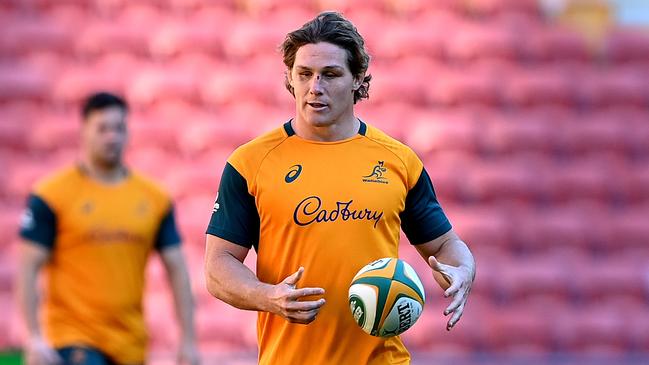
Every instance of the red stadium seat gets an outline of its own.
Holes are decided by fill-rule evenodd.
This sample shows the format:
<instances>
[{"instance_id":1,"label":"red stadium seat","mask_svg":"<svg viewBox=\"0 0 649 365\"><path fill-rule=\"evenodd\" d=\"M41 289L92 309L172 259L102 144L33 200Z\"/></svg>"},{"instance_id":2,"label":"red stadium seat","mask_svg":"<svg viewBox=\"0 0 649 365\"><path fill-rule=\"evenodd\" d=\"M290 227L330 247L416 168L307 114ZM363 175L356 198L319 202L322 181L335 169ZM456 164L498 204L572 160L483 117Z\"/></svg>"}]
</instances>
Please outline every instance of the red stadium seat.
<instances>
[{"instance_id":1,"label":"red stadium seat","mask_svg":"<svg viewBox=\"0 0 649 365\"><path fill-rule=\"evenodd\" d=\"M2 121L0 124L0 145L4 148L10 148L20 150L25 149L27 144L28 132L24 121L20 120L12 115L8 115L0 114L0 120Z\"/></svg>"},{"instance_id":2,"label":"red stadium seat","mask_svg":"<svg viewBox=\"0 0 649 365\"><path fill-rule=\"evenodd\" d=\"M198 194L202 194L213 195L218 189L218 185L223 166L215 167L210 167L213 165L205 165L196 163L184 166L180 166L173 174L168 175L167 179L167 183L173 196L177 198L181 198Z\"/></svg>"},{"instance_id":3,"label":"red stadium seat","mask_svg":"<svg viewBox=\"0 0 649 365\"><path fill-rule=\"evenodd\" d=\"M547 319L550 313L544 312L533 312L526 308L513 306L513 307L501 308L500 313L502 315L495 314L496 318L491 320L493 337L487 340L492 344L489 350L501 351L506 353L522 355L529 353L546 353L550 351L553 345L552 328L552 320Z\"/></svg>"},{"instance_id":4,"label":"red stadium seat","mask_svg":"<svg viewBox=\"0 0 649 365\"><path fill-rule=\"evenodd\" d=\"M219 28L219 24L215 23L187 23L176 22L167 24L159 29L157 33L150 39L149 48L152 55L156 57L174 57L183 53L190 52L203 52L217 57L221 56L223 52L222 48L223 34Z\"/></svg>"},{"instance_id":5,"label":"red stadium seat","mask_svg":"<svg viewBox=\"0 0 649 365\"><path fill-rule=\"evenodd\" d=\"M4 86L0 90L0 102L24 100L31 100L41 102L47 100L48 94L51 87L52 80L50 75L44 73L37 69L29 68L19 64L0 63L0 84Z\"/></svg>"},{"instance_id":6,"label":"red stadium seat","mask_svg":"<svg viewBox=\"0 0 649 365\"><path fill-rule=\"evenodd\" d=\"M552 104L569 106L575 104L574 91L569 76L562 69L554 68L549 68L535 69L531 68L512 73L506 80L503 90L505 101L511 105L523 107L532 105L547 104Z\"/></svg>"},{"instance_id":7,"label":"red stadium seat","mask_svg":"<svg viewBox=\"0 0 649 365\"><path fill-rule=\"evenodd\" d=\"M624 317L626 313L619 312L610 308L595 305L582 308L577 307L573 310L560 313L552 321L556 336L560 345L560 350L569 351L590 351L608 354L619 354L629 349L628 334Z\"/></svg>"},{"instance_id":8,"label":"red stadium seat","mask_svg":"<svg viewBox=\"0 0 649 365\"><path fill-rule=\"evenodd\" d=\"M484 129L480 136L480 144L483 150L489 153L504 156L509 156L515 153L539 153L544 154L553 150L558 127L552 123L534 118L529 118L523 110L519 113L515 114L498 115L491 118L486 118L483 125Z\"/></svg>"},{"instance_id":9,"label":"red stadium seat","mask_svg":"<svg viewBox=\"0 0 649 365\"><path fill-rule=\"evenodd\" d=\"M611 219L612 238L613 236L615 241L611 241L609 249L612 251L617 247L622 246L632 248L637 248L646 247L646 242L649 232L649 225L646 224L647 214L649 214L649 206L640 207L633 209L629 209L625 211L617 212Z\"/></svg>"},{"instance_id":10,"label":"red stadium seat","mask_svg":"<svg viewBox=\"0 0 649 365\"><path fill-rule=\"evenodd\" d=\"M471 151L476 149L477 143L477 132L476 124L472 116L460 113L437 113L435 114L420 115L417 119L412 121L412 126L405 136L406 143L417 152L425 154L434 151L458 150L463 151Z\"/></svg>"},{"instance_id":11,"label":"red stadium seat","mask_svg":"<svg viewBox=\"0 0 649 365\"><path fill-rule=\"evenodd\" d=\"M44 116L32 129L29 134L29 146L34 151L55 151L64 148L73 148L78 147L81 124L77 116L63 115L51 115L49 116Z\"/></svg>"},{"instance_id":12,"label":"red stadium seat","mask_svg":"<svg viewBox=\"0 0 649 365\"><path fill-rule=\"evenodd\" d=\"M538 253L547 252L559 247L567 246L572 247L577 247L586 250L592 248L589 233L589 227L583 212L578 210L556 209L533 211L528 208L514 213L512 223L517 229L513 230L513 236L514 244L518 250L525 252Z\"/></svg>"},{"instance_id":13,"label":"red stadium seat","mask_svg":"<svg viewBox=\"0 0 649 365\"><path fill-rule=\"evenodd\" d=\"M517 58L518 50L517 40L514 34L501 27L493 26L471 26L467 24L451 34L446 43L446 54L450 61L468 62L472 62L478 59L496 59L513 60Z\"/></svg>"},{"instance_id":14,"label":"red stadium seat","mask_svg":"<svg viewBox=\"0 0 649 365\"><path fill-rule=\"evenodd\" d=\"M569 288L564 281L569 274L568 266L561 262L553 260L547 260L542 256L538 258L518 259L513 262L507 263L499 269L500 276L497 285L499 291L504 298L513 303L521 301L529 300L536 297L553 297L566 300L569 298Z\"/></svg>"},{"instance_id":15,"label":"red stadium seat","mask_svg":"<svg viewBox=\"0 0 649 365\"><path fill-rule=\"evenodd\" d=\"M552 189L552 199L557 202L565 202L571 200L581 200L606 201L611 202L622 195L623 185L621 179L610 179L611 174L618 174L623 177L624 170L623 160L594 158L581 160L577 163L573 163L563 167L557 166L552 172L549 177L549 183Z\"/></svg>"},{"instance_id":16,"label":"red stadium seat","mask_svg":"<svg viewBox=\"0 0 649 365\"><path fill-rule=\"evenodd\" d=\"M173 174L174 170L180 165L179 158L176 154L165 152L163 148L153 147L147 147L129 148L126 152L126 160L128 165L141 172L158 180L162 180L170 174Z\"/></svg>"},{"instance_id":17,"label":"red stadium seat","mask_svg":"<svg viewBox=\"0 0 649 365\"><path fill-rule=\"evenodd\" d=\"M469 12L481 15L492 16L503 12L524 13L539 17L540 13L539 2L535 0L470 0L466 2L466 7Z\"/></svg>"},{"instance_id":18,"label":"red stadium seat","mask_svg":"<svg viewBox=\"0 0 649 365\"><path fill-rule=\"evenodd\" d=\"M227 11L242 3L242 1L232 0L220 0L216 1L204 0L163 0L174 10L180 12L201 12L207 10L212 10L217 9ZM232 10L228 13L232 14Z\"/></svg>"},{"instance_id":19,"label":"red stadium seat","mask_svg":"<svg viewBox=\"0 0 649 365\"><path fill-rule=\"evenodd\" d=\"M641 164L639 166L635 165L625 171L621 177L623 180L623 196L628 204L645 204L649 203L649 167Z\"/></svg>"},{"instance_id":20,"label":"red stadium seat","mask_svg":"<svg viewBox=\"0 0 649 365\"><path fill-rule=\"evenodd\" d=\"M621 155L627 153L632 142L631 136L627 134L627 130L633 125L627 121L621 121L609 119L609 116L595 112L581 115L574 120L564 125L561 133L556 133L555 139L559 145L561 151L574 157L603 152ZM622 165L626 161L617 161Z\"/></svg>"},{"instance_id":21,"label":"red stadium seat","mask_svg":"<svg viewBox=\"0 0 649 365\"><path fill-rule=\"evenodd\" d=\"M213 210L215 199L219 184L219 176L222 170L216 167L207 170L215 172L209 176L199 178L205 181L198 181L202 185L206 185L206 188L198 191L194 191L177 201L176 208L177 220L184 240L188 242L188 247L197 247L204 248L205 238L205 233ZM199 259L203 260L203 254L201 253Z\"/></svg>"},{"instance_id":22,"label":"red stadium seat","mask_svg":"<svg viewBox=\"0 0 649 365\"><path fill-rule=\"evenodd\" d=\"M202 122L194 119L194 123L183 130L179 136L179 144L182 151L187 155L193 155L210 150L223 150L232 151L234 147L242 144L254 138L253 124L229 123L224 119L217 116L211 120Z\"/></svg>"},{"instance_id":23,"label":"red stadium seat","mask_svg":"<svg viewBox=\"0 0 649 365\"><path fill-rule=\"evenodd\" d=\"M177 124L166 122L162 120L157 121L151 120L151 121L139 123L132 123L129 125L130 143L138 148L153 147L164 148L170 151L174 151L178 149L177 134ZM176 123L180 123L179 119Z\"/></svg>"},{"instance_id":24,"label":"red stadium seat","mask_svg":"<svg viewBox=\"0 0 649 365\"><path fill-rule=\"evenodd\" d=\"M65 24L56 23L46 18L38 18L16 17L10 22L3 24L3 32L0 33L0 52L4 55L22 55L38 51L53 51L61 54L69 52L73 49L73 30Z\"/></svg>"},{"instance_id":25,"label":"red stadium seat","mask_svg":"<svg viewBox=\"0 0 649 365\"><path fill-rule=\"evenodd\" d=\"M594 108L600 108L618 105L625 106L644 108L649 104L649 87L644 81L649 73L640 68L614 68L607 70L596 69L584 73L581 77L581 81L579 85L579 96L583 103Z\"/></svg>"},{"instance_id":26,"label":"red stadium seat","mask_svg":"<svg viewBox=\"0 0 649 365\"><path fill-rule=\"evenodd\" d=\"M549 63L556 62L569 61L588 62L592 57L592 53L585 37L581 34L573 30L566 28L562 28L555 25L551 26L531 28L521 44L521 50L524 57L530 60Z\"/></svg>"},{"instance_id":27,"label":"red stadium seat","mask_svg":"<svg viewBox=\"0 0 649 365\"><path fill-rule=\"evenodd\" d=\"M149 69L144 69L137 73L127 87L127 97L130 102L136 105L142 106L157 102L163 102L171 100L196 101L198 94L198 81L201 76L189 70Z\"/></svg>"},{"instance_id":28,"label":"red stadium seat","mask_svg":"<svg viewBox=\"0 0 649 365\"><path fill-rule=\"evenodd\" d=\"M575 285L575 293L587 301L600 301L609 298L622 298L626 297L642 299L646 297L649 293L649 283L643 278L646 274L645 269L642 265L635 264L625 259L621 259L614 260L606 258L604 258L586 263L582 266L574 265L574 269L572 279Z\"/></svg>"},{"instance_id":29,"label":"red stadium seat","mask_svg":"<svg viewBox=\"0 0 649 365\"><path fill-rule=\"evenodd\" d=\"M624 62L635 62L646 63L649 58L649 37L646 33L639 30L627 29L629 30L619 29L618 30L611 32L606 40L605 49L605 57L611 61L623 63Z\"/></svg>"},{"instance_id":30,"label":"red stadium seat","mask_svg":"<svg viewBox=\"0 0 649 365\"><path fill-rule=\"evenodd\" d=\"M529 204L543 199L548 193L547 187L542 182L546 177L542 171L549 166L543 158L516 158L505 162L485 162L477 163L472 169L468 171L463 182L465 197L471 201L505 203L505 202Z\"/></svg>"},{"instance_id":31,"label":"red stadium seat","mask_svg":"<svg viewBox=\"0 0 649 365\"><path fill-rule=\"evenodd\" d=\"M83 31L77 36L76 49L79 54L85 56L95 56L117 51L129 52L138 55L146 55L148 39L156 24L128 24L102 21L89 21Z\"/></svg>"},{"instance_id":32,"label":"red stadium seat","mask_svg":"<svg viewBox=\"0 0 649 365\"><path fill-rule=\"evenodd\" d=\"M26 198L32 189L37 180L42 177L45 171L52 171L51 166L44 167L42 163L36 163L33 161L27 161L23 160L21 164L16 164L12 167L11 172L8 176L5 187L7 194L18 201L24 204Z\"/></svg>"},{"instance_id":33,"label":"red stadium seat","mask_svg":"<svg viewBox=\"0 0 649 365\"><path fill-rule=\"evenodd\" d=\"M396 24L394 29L379 34L380 40L370 52L379 59L409 58L415 55L426 56L439 59L443 55L444 49L444 38L442 32L427 32L410 24L405 22ZM400 70L406 71L409 69L401 69ZM422 70L416 70L421 72Z\"/></svg>"},{"instance_id":34,"label":"red stadium seat","mask_svg":"<svg viewBox=\"0 0 649 365\"><path fill-rule=\"evenodd\" d=\"M12 303L15 302L10 294L10 292L0 291L0 310L4 314L0 318L0 325L3 329L3 331L0 331L0 348L4 349L8 348L12 345L9 331L4 331L10 327L11 318L18 315L18 313L15 313ZM2 271L0 271L0 275L2 275ZM0 282L2 279L0 276Z\"/></svg>"},{"instance_id":35,"label":"red stadium seat","mask_svg":"<svg viewBox=\"0 0 649 365\"><path fill-rule=\"evenodd\" d=\"M435 65L422 59L408 59L395 65L388 65L376 67L370 73L374 75L371 81L369 94L373 104L379 105L384 103L399 102L409 103L413 105L421 105L425 102L424 88L426 80L423 80L419 75L421 69L426 69L434 73L435 71ZM397 74L390 72L389 69L403 66L404 72Z\"/></svg>"},{"instance_id":36,"label":"red stadium seat","mask_svg":"<svg viewBox=\"0 0 649 365\"><path fill-rule=\"evenodd\" d=\"M381 103L375 103L374 83L372 82L370 94L371 103L361 102L355 107L355 111L361 120L368 124L376 127L400 141L404 141L404 134L410 127L410 120L423 113L420 109L415 107L411 104L404 101L396 101Z\"/></svg>"},{"instance_id":37,"label":"red stadium seat","mask_svg":"<svg viewBox=\"0 0 649 365\"><path fill-rule=\"evenodd\" d=\"M284 67L279 59L262 59L234 67L225 67L210 71L200 89L201 100L207 105L224 105L241 102L241 95L247 95L246 101L263 102L274 106L279 100L290 101L290 97L285 90L283 80ZM259 75L267 75L265 78Z\"/></svg>"},{"instance_id":38,"label":"red stadium seat","mask_svg":"<svg viewBox=\"0 0 649 365\"><path fill-rule=\"evenodd\" d=\"M501 248L507 248L511 243L511 235L513 227L505 214L496 210L486 209L470 209L458 210L460 209L447 212L454 226L454 230L464 239L477 247Z\"/></svg>"},{"instance_id":39,"label":"red stadium seat","mask_svg":"<svg viewBox=\"0 0 649 365\"><path fill-rule=\"evenodd\" d=\"M94 68L76 67L70 67L57 76L52 89L51 96L56 103L70 104L77 105L91 93L101 90L115 92L122 95L128 80L119 77L115 77L114 74L107 72L97 72Z\"/></svg>"},{"instance_id":40,"label":"red stadium seat","mask_svg":"<svg viewBox=\"0 0 649 365\"><path fill-rule=\"evenodd\" d=\"M424 162L435 188L436 192L440 201L444 202L448 201L453 202L466 199L466 191L464 182L467 176L468 170L467 166L475 166L480 163L472 154L462 151L452 151L450 152L433 152L423 156Z\"/></svg>"},{"instance_id":41,"label":"red stadium seat","mask_svg":"<svg viewBox=\"0 0 649 365\"><path fill-rule=\"evenodd\" d=\"M435 106L487 105L488 106L498 105L501 100L501 94L497 79L490 73L475 72L471 70L455 71L450 70L446 71L440 70L439 74L427 84L426 97L428 102Z\"/></svg>"},{"instance_id":42,"label":"red stadium seat","mask_svg":"<svg viewBox=\"0 0 649 365\"><path fill-rule=\"evenodd\" d=\"M251 19L244 19L234 24L230 31L230 35L224 41L224 49L226 56L234 60L242 60L251 57L275 53L278 45L282 42L285 32L276 28L270 28L267 26Z\"/></svg>"}]
</instances>

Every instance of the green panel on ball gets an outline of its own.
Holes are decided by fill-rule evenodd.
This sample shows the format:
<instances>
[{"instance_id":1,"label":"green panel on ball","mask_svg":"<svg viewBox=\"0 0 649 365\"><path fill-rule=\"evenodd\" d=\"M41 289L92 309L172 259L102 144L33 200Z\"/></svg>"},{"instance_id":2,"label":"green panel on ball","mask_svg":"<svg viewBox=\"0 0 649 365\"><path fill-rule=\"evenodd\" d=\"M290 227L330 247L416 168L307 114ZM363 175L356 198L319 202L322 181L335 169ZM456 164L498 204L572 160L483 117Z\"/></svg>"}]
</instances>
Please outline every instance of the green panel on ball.
<instances>
[{"instance_id":1,"label":"green panel on ball","mask_svg":"<svg viewBox=\"0 0 649 365\"><path fill-rule=\"evenodd\" d=\"M351 285L358 284L364 284L373 286L378 288L378 294L376 311L375 320L372 329L373 334L378 331L378 326L380 322L387 298L388 294L390 290L392 280L390 278L380 277L365 277L355 280Z\"/></svg>"},{"instance_id":2,"label":"green panel on ball","mask_svg":"<svg viewBox=\"0 0 649 365\"><path fill-rule=\"evenodd\" d=\"M424 298L424 293L422 293L419 287L415 282L405 275L404 265L403 261L399 260L396 267L393 277L393 280L398 281L410 287L420 296L420 300L423 301L425 297Z\"/></svg>"}]
</instances>

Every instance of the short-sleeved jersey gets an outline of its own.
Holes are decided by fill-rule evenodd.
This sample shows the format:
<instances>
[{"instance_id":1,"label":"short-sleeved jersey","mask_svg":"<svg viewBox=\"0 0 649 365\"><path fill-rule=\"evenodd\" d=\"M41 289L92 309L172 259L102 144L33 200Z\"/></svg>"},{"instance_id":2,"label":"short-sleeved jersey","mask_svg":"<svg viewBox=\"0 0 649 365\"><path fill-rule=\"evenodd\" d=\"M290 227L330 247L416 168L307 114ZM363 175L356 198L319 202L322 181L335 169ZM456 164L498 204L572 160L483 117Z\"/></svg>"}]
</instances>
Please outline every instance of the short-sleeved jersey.
<instances>
[{"instance_id":1,"label":"short-sleeved jersey","mask_svg":"<svg viewBox=\"0 0 649 365\"><path fill-rule=\"evenodd\" d=\"M353 277L361 267L381 257L397 257L401 226L413 244L427 242L449 231L451 227L438 202L422 163L412 150L373 127L361 122L358 134L348 139L332 142L309 141L296 135L289 121L283 126L240 147L230 156L225 167L214 209L207 233L240 245L257 249L257 276L262 282L277 284L302 266L306 269L297 287L324 287L326 302L315 321L308 325L292 324L278 315L262 312L258 315L259 360L261 365L336 364L409 364L409 354L399 337L385 339L369 336L354 321L348 302L348 289Z\"/></svg>"},{"instance_id":2,"label":"short-sleeved jersey","mask_svg":"<svg viewBox=\"0 0 649 365\"><path fill-rule=\"evenodd\" d=\"M180 238L175 225L171 200L158 186L138 174L130 173L124 181L114 185L101 184L88 176L77 166L64 169L38 183L30 197L21 225L21 237L52 250L51 257L46 266L46 289L43 314L45 335L53 347L62 347L75 344L85 344L99 349L118 363L127 364L143 363L147 339L143 317L142 306L145 267L149 253L155 248L159 250L180 243Z\"/></svg>"}]
</instances>

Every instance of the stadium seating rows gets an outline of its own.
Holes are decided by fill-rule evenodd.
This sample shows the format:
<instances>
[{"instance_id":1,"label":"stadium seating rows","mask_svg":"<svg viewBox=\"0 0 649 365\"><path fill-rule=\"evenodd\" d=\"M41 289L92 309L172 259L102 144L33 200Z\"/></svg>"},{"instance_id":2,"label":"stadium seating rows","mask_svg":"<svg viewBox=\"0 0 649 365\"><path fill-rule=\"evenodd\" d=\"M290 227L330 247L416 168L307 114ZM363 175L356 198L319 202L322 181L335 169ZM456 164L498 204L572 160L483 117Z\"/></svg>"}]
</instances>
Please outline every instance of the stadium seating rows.
<instances>
[{"instance_id":1,"label":"stadium seating rows","mask_svg":"<svg viewBox=\"0 0 649 365\"><path fill-rule=\"evenodd\" d=\"M132 2L121 0L11 0L0 3L0 236L0 313L14 313L0 317L0 347L19 346L21 327L11 295L15 266L16 229L24 200L36 178L75 159L79 129L77 104L91 91L101 88L124 93L132 105L129 163L163 182L174 198L198 304L197 319L201 348L214 355L255 350L255 314L236 310L207 295L202 270L204 232L224 162L233 148L283 122L294 110L282 81L284 69L276 48L287 31L295 28L319 9L343 9L365 36L372 56L370 101L358 104L359 116L415 148L427 166L441 201L459 234L470 244L478 260L478 275L464 320L450 335L444 331L443 305L431 276L422 274L431 298L421 321L403 337L415 350L464 356L486 350L515 354L546 354L554 350L616 355L649 348L647 301L649 294L648 258L649 160L649 37L626 29L612 29L598 45L577 31L546 21L536 0L371 0L352 6L341 0L288 1L284 0L151 0ZM152 261L146 306L154 353L167 351L177 337L168 290L159 261ZM400 252L421 274L429 269L404 238ZM254 267L254 254L246 262Z\"/></svg>"}]
</instances>

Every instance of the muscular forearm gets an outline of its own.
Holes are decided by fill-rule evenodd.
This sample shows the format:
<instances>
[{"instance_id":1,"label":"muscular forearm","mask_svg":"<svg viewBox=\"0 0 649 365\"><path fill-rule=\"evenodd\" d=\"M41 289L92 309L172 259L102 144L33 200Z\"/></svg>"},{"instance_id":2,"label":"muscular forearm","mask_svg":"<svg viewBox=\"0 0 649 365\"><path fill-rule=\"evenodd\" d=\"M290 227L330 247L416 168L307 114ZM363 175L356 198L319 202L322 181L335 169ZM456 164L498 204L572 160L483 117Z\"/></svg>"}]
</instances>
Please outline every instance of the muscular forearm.
<instances>
[{"instance_id":1,"label":"muscular forearm","mask_svg":"<svg viewBox=\"0 0 649 365\"><path fill-rule=\"evenodd\" d=\"M41 332L38 319L38 297L37 287L38 269L30 265L21 265L20 271L16 283L18 304L26 327L27 333L29 338L41 337Z\"/></svg>"},{"instance_id":2,"label":"muscular forearm","mask_svg":"<svg viewBox=\"0 0 649 365\"><path fill-rule=\"evenodd\" d=\"M266 300L268 297L267 293L271 285L260 282L253 272L235 257L228 253L218 253L207 257L206 268L206 283L208 291L215 297L235 307L246 310L265 311L269 311L270 307Z\"/></svg>"}]
</instances>

